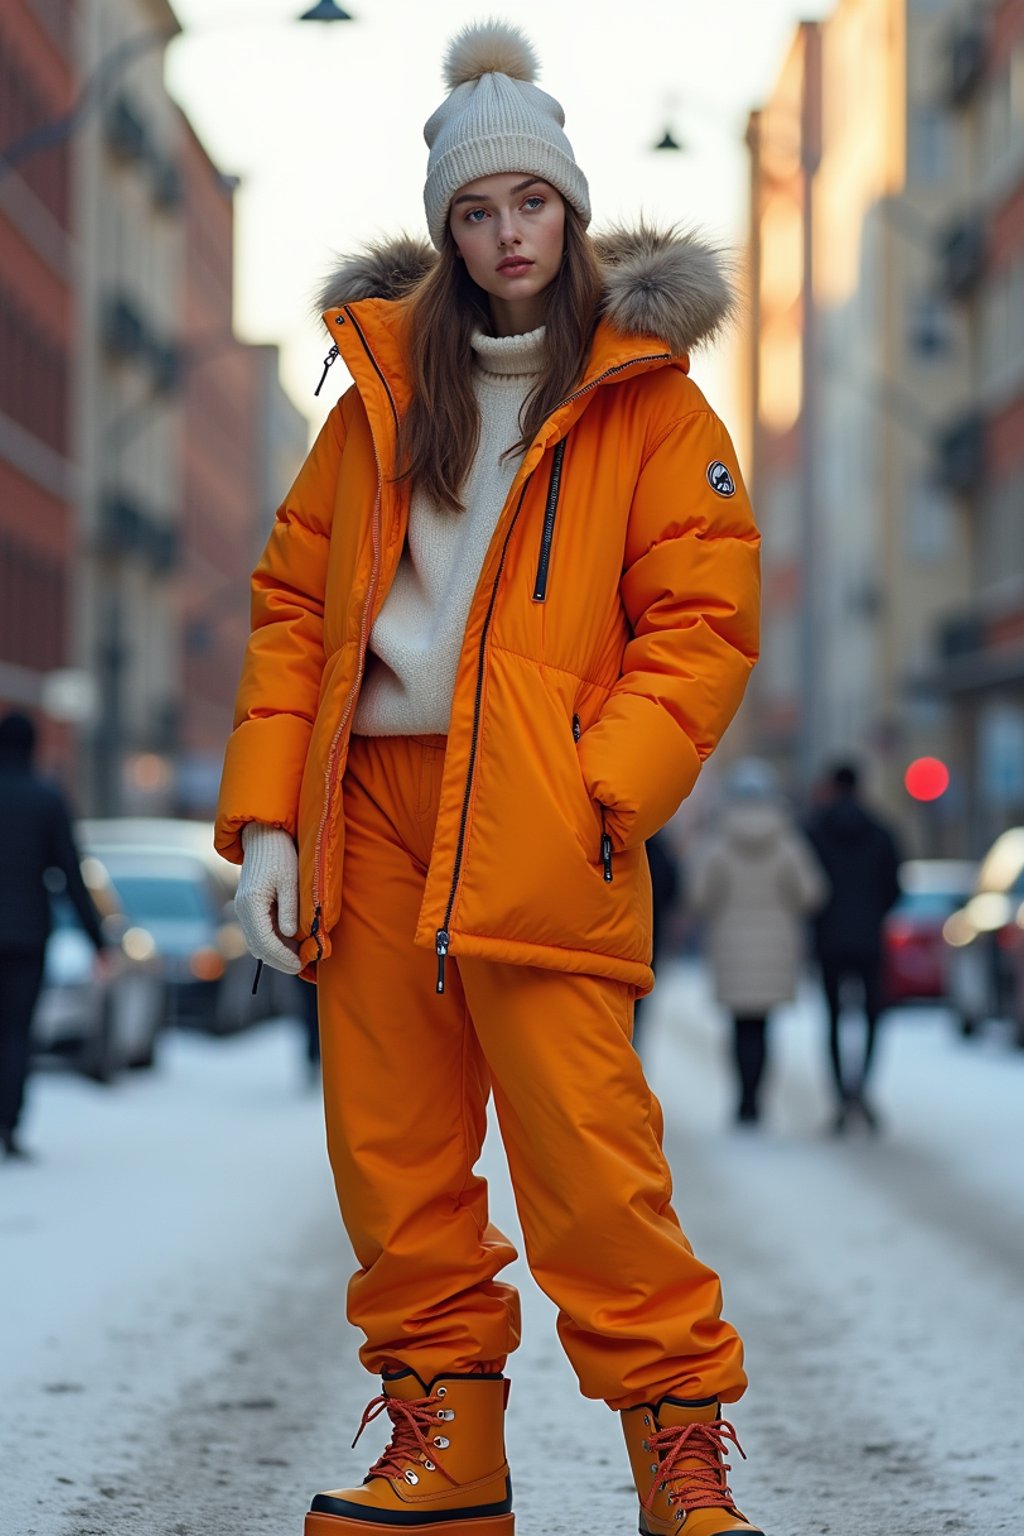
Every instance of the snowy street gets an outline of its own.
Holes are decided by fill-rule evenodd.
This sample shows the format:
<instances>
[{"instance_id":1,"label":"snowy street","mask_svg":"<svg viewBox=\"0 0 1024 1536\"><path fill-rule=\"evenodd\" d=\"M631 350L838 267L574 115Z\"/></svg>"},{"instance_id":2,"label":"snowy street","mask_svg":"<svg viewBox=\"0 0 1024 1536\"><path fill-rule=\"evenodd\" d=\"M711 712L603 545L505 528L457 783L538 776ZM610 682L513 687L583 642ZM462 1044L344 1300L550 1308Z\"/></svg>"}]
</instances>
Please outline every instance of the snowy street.
<instances>
[{"instance_id":1,"label":"snowy street","mask_svg":"<svg viewBox=\"0 0 1024 1536\"><path fill-rule=\"evenodd\" d=\"M385 1439L379 1422L350 1450L363 1407L378 1387L355 1362L356 1337L344 1320L344 1289L350 1267L327 1166L318 1093L307 1086L298 1026L283 1021L225 1040L170 1036L157 1073L124 1078L110 1091L52 1070L34 1076L24 1140L40 1154L35 1166L0 1165L0 1536L300 1536L308 1495L361 1477ZM883 1021L877 1091L884 1134L829 1136L823 1019L815 993L776 1019L765 1124L756 1132L732 1127L725 1029L696 966L666 967L644 1023L647 1071L664 1107L678 1213L696 1250L723 1274L727 1312L746 1339L751 1392L729 1412L749 1458L731 1476L740 1505L773 1536L909 1536L1018 1530L1024 1499L1024 1055L996 1033L964 1043L941 1010L902 1010ZM519 1261L509 1273L524 1291L524 1346L510 1363L509 1450L522 1536L629 1536L637 1527L620 1427L604 1405L582 1401L554 1333L554 1312ZM495 1220L520 1242L499 1143L491 1135L485 1154Z\"/></svg>"}]
</instances>

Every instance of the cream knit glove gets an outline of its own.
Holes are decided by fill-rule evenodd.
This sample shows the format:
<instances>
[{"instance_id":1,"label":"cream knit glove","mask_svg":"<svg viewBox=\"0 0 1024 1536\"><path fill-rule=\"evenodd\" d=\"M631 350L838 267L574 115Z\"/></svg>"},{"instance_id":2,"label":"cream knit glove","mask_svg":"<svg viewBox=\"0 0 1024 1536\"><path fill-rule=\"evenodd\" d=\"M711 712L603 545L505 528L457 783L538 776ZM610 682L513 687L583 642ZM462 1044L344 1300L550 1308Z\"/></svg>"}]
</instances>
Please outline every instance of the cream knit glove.
<instances>
[{"instance_id":1,"label":"cream knit glove","mask_svg":"<svg viewBox=\"0 0 1024 1536\"><path fill-rule=\"evenodd\" d=\"M239 884L235 899L235 908L250 953L273 968L296 975L303 968L294 947L285 942L296 934L298 923L298 858L294 842L285 830L251 821L242 830L244 856Z\"/></svg>"}]
</instances>

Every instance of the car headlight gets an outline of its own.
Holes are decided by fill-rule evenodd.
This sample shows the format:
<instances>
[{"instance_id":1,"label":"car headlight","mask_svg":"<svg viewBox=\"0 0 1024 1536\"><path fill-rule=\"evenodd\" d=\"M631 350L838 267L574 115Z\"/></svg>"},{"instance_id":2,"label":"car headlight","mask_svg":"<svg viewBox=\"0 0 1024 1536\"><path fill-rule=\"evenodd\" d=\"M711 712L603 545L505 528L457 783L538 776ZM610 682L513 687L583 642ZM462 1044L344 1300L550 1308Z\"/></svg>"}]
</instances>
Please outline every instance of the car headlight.
<instances>
[{"instance_id":1,"label":"car headlight","mask_svg":"<svg viewBox=\"0 0 1024 1536\"><path fill-rule=\"evenodd\" d=\"M977 935L977 930L968 917L964 908L952 913L946 920L942 930L943 938L947 944L955 948L964 947L970 944Z\"/></svg>"},{"instance_id":2,"label":"car headlight","mask_svg":"<svg viewBox=\"0 0 1024 1536\"><path fill-rule=\"evenodd\" d=\"M235 922L222 924L217 932L217 949L226 962L238 959L247 954L247 948L243 932L239 924Z\"/></svg>"},{"instance_id":3,"label":"car headlight","mask_svg":"<svg viewBox=\"0 0 1024 1536\"><path fill-rule=\"evenodd\" d=\"M132 927L126 930L121 940L121 946L125 955L132 961L145 961L150 959L156 954L156 946L154 938L146 929L139 927Z\"/></svg>"},{"instance_id":4,"label":"car headlight","mask_svg":"<svg viewBox=\"0 0 1024 1536\"><path fill-rule=\"evenodd\" d=\"M1007 896L1000 892L989 891L980 893L969 901L964 911L968 920L978 932L992 932L1002 927L1011 920L1011 905Z\"/></svg>"}]
</instances>

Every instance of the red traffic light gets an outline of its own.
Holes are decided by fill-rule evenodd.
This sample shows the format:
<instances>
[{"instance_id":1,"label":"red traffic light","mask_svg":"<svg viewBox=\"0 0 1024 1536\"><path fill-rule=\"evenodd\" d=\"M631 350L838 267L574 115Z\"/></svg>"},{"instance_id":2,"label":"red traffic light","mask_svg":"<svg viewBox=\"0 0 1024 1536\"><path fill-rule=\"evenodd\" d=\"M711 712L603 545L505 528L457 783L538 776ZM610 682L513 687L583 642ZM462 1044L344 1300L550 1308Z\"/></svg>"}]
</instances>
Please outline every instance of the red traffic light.
<instances>
[{"instance_id":1,"label":"red traffic light","mask_svg":"<svg viewBox=\"0 0 1024 1536\"><path fill-rule=\"evenodd\" d=\"M950 778L948 768L941 760L930 757L922 757L911 762L905 771L904 782L907 793L915 800L926 802L937 800L943 795L949 786Z\"/></svg>"}]
</instances>

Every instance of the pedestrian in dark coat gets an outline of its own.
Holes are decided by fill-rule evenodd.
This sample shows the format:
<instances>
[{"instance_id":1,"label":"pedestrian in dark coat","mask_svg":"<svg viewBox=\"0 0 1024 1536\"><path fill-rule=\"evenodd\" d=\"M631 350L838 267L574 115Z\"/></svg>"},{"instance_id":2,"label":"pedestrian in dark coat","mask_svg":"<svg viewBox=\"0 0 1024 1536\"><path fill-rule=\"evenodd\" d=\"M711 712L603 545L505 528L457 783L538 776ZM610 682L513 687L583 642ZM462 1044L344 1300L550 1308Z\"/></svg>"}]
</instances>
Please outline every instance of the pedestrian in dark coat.
<instances>
[{"instance_id":1,"label":"pedestrian in dark coat","mask_svg":"<svg viewBox=\"0 0 1024 1536\"><path fill-rule=\"evenodd\" d=\"M900 856L895 837L888 827L865 808L858 795L859 774L856 768L846 763L835 766L831 775L832 801L814 813L806 830L831 883L831 896L814 921L814 942L828 1010L830 1059L837 1097L835 1130L844 1130L852 1110L860 1113L871 1128L877 1128L877 1115L866 1095L866 1084L873 1064L882 988L882 931L885 917L900 894L898 871ZM858 1064L844 1067L839 1025L842 984L849 979L856 980L862 991L866 1026Z\"/></svg>"},{"instance_id":2,"label":"pedestrian in dark coat","mask_svg":"<svg viewBox=\"0 0 1024 1536\"><path fill-rule=\"evenodd\" d=\"M52 918L44 875L49 868L59 869L80 922L99 953L105 945L98 914L82 878L67 807L59 789L35 773L32 763L36 734L32 721L21 713L10 713L0 720L0 998L0 1142L7 1157L25 1156L16 1136L29 1066L31 1020L43 979L44 955Z\"/></svg>"}]
</instances>

